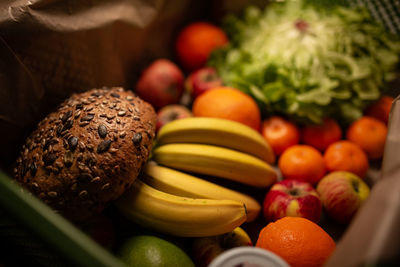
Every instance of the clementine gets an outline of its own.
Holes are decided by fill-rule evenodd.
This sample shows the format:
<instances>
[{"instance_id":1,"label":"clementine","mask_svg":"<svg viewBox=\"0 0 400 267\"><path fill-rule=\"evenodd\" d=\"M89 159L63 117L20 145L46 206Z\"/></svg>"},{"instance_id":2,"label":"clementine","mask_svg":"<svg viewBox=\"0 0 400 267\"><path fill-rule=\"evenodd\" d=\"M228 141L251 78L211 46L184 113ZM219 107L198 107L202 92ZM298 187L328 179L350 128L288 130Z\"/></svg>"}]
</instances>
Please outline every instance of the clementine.
<instances>
[{"instance_id":1,"label":"clementine","mask_svg":"<svg viewBox=\"0 0 400 267\"><path fill-rule=\"evenodd\" d=\"M207 22L195 22L184 27L177 37L175 46L178 57L184 68L190 71L200 68L204 66L211 52L215 49L228 43L228 38L222 29L214 25Z\"/></svg>"},{"instance_id":2,"label":"clementine","mask_svg":"<svg viewBox=\"0 0 400 267\"><path fill-rule=\"evenodd\" d=\"M342 136L342 131L338 123L334 120L330 118L325 118L322 124L318 125L306 125L302 127L301 132L301 138L303 143L310 145L316 148L321 151L323 151L332 143L340 140Z\"/></svg>"},{"instance_id":3,"label":"clementine","mask_svg":"<svg viewBox=\"0 0 400 267\"><path fill-rule=\"evenodd\" d=\"M260 231L256 246L257 247L269 250L275 253L284 259L293 267L315 267L323 265L335 250L336 245L334 241L327 232L315 223L307 219L299 217L285 217L274 222L270 223Z\"/></svg>"},{"instance_id":4,"label":"clementine","mask_svg":"<svg viewBox=\"0 0 400 267\"><path fill-rule=\"evenodd\" d=\"M196 98L192 107L192 112L194 116L203 117L214 117L228 119L242 123L258 131L261 123L261 116L259 108L254 100L248 95L237 89L222 86L220 87L216 87L205 92Z\"/></svg>"},{"instance_id":5,"label":"clementine","mask_svg":"<svg viewBox=\"0 0 400 267\"><path fill-rule=\"evenodd\" d=\"M366 153L369 159L378 159L382 157L384 152L384 148L388 131L387 127L385 123L377 119L367 116L365 116L352 123L347 130L346 135L347 139L359 145Z\"/></svg>"},{"instance_id":6,"label":"clementine","mask_svg":"<svg viewBox=\"0 0 400 267\"><path fill-rule=\"evenodd\" d=\"M324 154L324 161L328 171L330 172L335 171L346 171L351 172L357 175L361 178L365 177L369 167L368 159L366 153L362 150L360 146L348 140L340 140L330 145L326 150Z\"/></svg>"},{"instance_id":7,"label":"clementine","mask_svg":"<svg viewBox=\"0 0 400 267\"><path fill-rule=\"evenodd\" d=\"M290 147L283 152L278 161L278 165L284 179L292 179L304 181L314 185L324 176L326 170L322 154L316 149L308 145L299 144Z\"/></svg>"},{"instance_id":8,"label":"clementine","mask_svg":"<svg viewBox=\"0 0 400 267\"><path fill-rule=\"evenodd\" d=\"M386 124L388 123L390 111L391 109L392 103L394 100L394 98L389 96L382 96L379 100L373 103L367 108L366 115L373 117L382 121Z\"/></svg>"},{"instance_id":9,"label":"clementine","mask_svg":"<svg viewBox=\"0 0 400 267\"><path fill-rule=\"evenodd\" d=\"M270 145L276 155L280 155L288 148L299 143L300 137L300 132L298 128L295 124L288 120L282 117L278 116L271 116L263 121L262 126L261 132L263 136L267 141Z\"/></svg>"}]
</instances>

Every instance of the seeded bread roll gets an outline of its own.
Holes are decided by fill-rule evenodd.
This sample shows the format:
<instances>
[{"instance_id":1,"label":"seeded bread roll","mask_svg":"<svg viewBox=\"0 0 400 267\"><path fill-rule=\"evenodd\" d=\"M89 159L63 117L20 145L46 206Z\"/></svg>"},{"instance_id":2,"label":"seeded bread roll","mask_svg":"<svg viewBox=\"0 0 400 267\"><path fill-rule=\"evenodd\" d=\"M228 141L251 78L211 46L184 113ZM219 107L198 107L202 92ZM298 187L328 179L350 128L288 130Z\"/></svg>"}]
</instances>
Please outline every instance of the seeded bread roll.
<instances>
[{"instance_id":1,"label":"seeded bread roll","mask_svg":"<svg viewBox=\"0 0 400 267\"><path fill-rule=\"evenodd\" d=\"M38 127L28 138L17 161L14 171L16 180L54 209L74 221L81 221L89 218L101 212L107 204L120 196L133 182L146 162L152 147L152 142L155 136L156 114L151 105L145 102L131 92L125 91L121 88L105 88L91 90L81 94L75 94L60 105L58 110L50 114L39 123Z\"/></svg>"}]
</instances>

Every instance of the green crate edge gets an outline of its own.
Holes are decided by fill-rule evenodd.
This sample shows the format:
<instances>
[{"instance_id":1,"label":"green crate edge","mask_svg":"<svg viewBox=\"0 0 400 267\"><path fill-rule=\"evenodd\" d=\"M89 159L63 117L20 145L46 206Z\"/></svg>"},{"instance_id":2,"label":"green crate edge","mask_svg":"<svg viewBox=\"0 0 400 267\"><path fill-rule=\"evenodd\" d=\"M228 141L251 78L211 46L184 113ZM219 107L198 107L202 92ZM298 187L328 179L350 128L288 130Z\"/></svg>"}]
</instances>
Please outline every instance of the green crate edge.
<instances>
[{"instance_id":1,"label":"green crate edge","mask_svg":"<svg viewBox=\"0 0 400 267\"><path fill-rule=\"evenodd\" d=\"M28 229L34 232L43 240L60 252L61 256L69 260L79 266L96 266L100 267L104 266L122 267L127 266L118 259L69 222L35 197L25 191L18 185L6 174L0 170L0 205L11 214Z\"/></svg>"}]
</instances>

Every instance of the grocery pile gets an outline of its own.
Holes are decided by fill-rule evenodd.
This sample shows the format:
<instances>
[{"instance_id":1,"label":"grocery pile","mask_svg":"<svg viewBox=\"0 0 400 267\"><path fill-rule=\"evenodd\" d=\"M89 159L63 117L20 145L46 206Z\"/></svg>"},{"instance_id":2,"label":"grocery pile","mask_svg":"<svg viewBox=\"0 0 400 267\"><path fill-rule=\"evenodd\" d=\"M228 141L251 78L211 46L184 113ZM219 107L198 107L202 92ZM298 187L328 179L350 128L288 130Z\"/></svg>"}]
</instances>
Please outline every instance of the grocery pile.
<instances>
[{"instance_id":1,"label":"grocery pile","mask_svg":"<svg viewBox=\"0 0 400 267\"><path fill-rule=\"evenodd\" d=\"M119 88L104 88L73 96L40 123L23 148L15 170L17 180L44 201L70 219L81 221L84 216L98 215L108 208L118 218L115 233L121 225L144 230L122 237L111 249L130 266L163 266L167 264L185 266L206 266L225 251L240 246L258 247L276 254L292 266L322 266L334 252L337 239L323 226L328 222L346 228L368 198L371 184L367 177L370 166L380 161L384 154L390 108L394 97L382 94L399 61L400 43L393 40L365 13L345 8L335 8L332 13L317 12L314 6L302 5L302 1L288 1L288 4L277 3L267 7L265 13L252 7L246 11L244 19L228 18L229 28L222 28L207 22L195 22L184 27L177 37L175 45L177 60L157 59L144 69L134 88L134 94ZM67 205L72 198L80 200Z\"/></svg>"}]
</instances>

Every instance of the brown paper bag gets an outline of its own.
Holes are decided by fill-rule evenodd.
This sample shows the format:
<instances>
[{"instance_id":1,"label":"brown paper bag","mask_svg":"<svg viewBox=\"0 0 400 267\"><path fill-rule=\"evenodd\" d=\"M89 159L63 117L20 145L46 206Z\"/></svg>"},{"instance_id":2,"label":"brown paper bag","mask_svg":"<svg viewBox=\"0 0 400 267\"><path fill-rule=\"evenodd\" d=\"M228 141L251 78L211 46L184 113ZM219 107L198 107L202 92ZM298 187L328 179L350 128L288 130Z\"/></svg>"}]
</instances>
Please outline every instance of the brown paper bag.
<instances>
[{"instance_id":1,"label":"brown paper bag","mask_svg":"<svg viewBox=\"0 0 400 267\"><path fill-rule=\"evenodd\" d=\"M359 211L338 243L335 253L325 266L334 267L339 266L344 267L349 266L394 266L400 262L400 159L399 155L400 147L400 95L393 103L390 115L389 128L380 176L376 181L366 202Z\"/></svg>"},{"instance_id":2,"label":"brown paper bag","mask_svg":"<svg viewBox=\"0 0 400 267\"><path fill-rule=\"evenodd\" d=\"M0 2L0 84L1 88L0 95L0 160L3 168L14 160L19 147L27 135L37 123L59 103L73 92L83 91L93 87L112 86L123 86L128 89L132 89L135 80L141 69L153 59L160 57L173 57L173 40L180 25L203 9L197 7L205 5L185 0L109 0L87 1L74 0L68 1L49 0L13 1L8 0Z\"/></svg>"}]
</instances>

